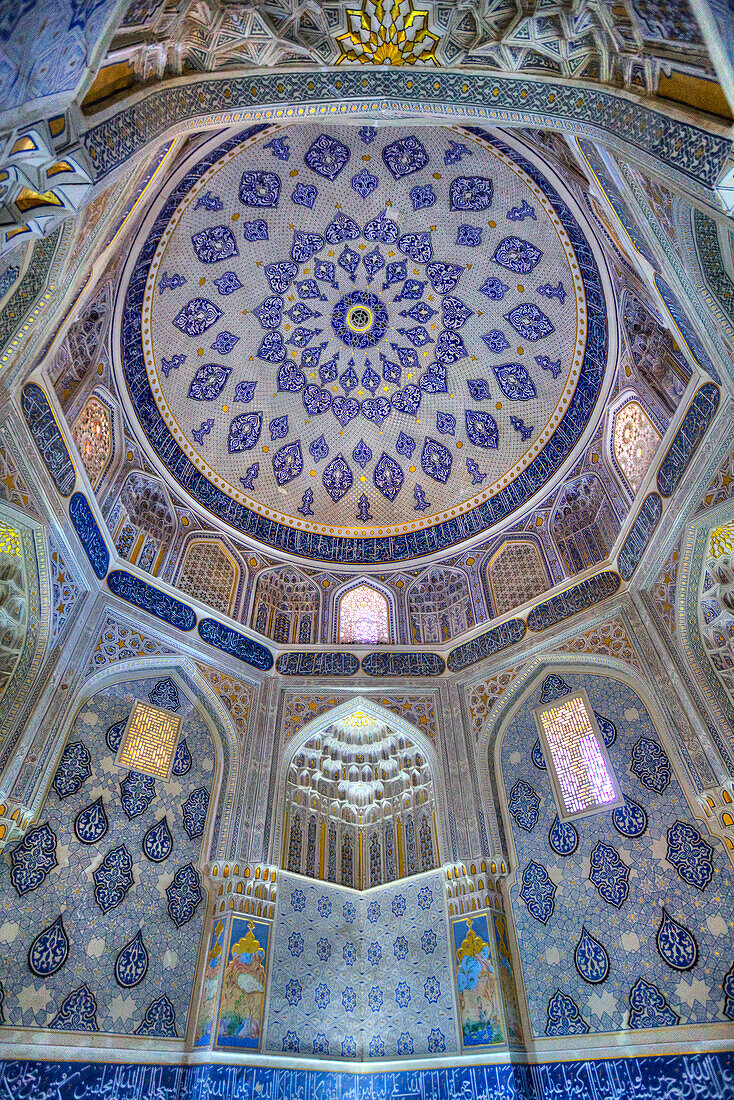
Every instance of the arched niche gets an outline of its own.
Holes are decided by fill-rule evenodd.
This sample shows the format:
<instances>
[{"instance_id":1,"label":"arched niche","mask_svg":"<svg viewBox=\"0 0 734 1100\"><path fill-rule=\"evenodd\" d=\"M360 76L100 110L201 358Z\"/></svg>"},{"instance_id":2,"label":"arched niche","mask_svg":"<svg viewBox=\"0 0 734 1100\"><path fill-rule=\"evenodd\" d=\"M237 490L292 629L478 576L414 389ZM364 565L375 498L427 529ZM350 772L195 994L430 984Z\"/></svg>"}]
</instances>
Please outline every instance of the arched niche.
<instances>
[{"instance_id":1,"label":"arched niche","mask_svg":"<svg viewBox=\"0 0 734 1100\"><path fill-rule=\"evenodd\" d=\"M552 536L567 573L572 576L607 559L611 552L620 529L619 520L600 477L595 474L582 474L566 483L558 496L550 522Z\"/></svg>"},{"instance_id":2,"label":"arched niche","mask_svg":"<svg viewBox=\"0 0 734 1100\"><path fill-rule=\"evenodd\" d=\"M546 591L551 583L541 548L534 539L507 539L492 556L488 566L488 577L495 615L501 615L525 603Z\"/></svg>"},{"instance_id":3,"label":"arched niche","mask_svg":"<svg viewBox=\"0 0 734 1100\"><path fill-rule=\"evenodd\" d=\"M277 809L270 859L281 867L312 877L362 890L440 866L448 851L445 829L445 792L439 759L429 739L412 725L365 697L358 696L327 712L304 727L281 755L274 801ZM373 874L374 835L379 838L379 875ZM346 836L346 851L351 851L351 884L343 872ZM387 837L392 833L394 869L390 869ZM362 745L359 729L370 731ZM293 829L294 814L301 814L297 828ZM409 855L408 842L415 844L414 855ZM373 728L380 730L377 737L370 736Z\"/></svg>"},{"instance_id":4,"label":"arched niche","mask_svg":"<svg viewBox=\"0 0 734 1100\"><path fill-rule=\"evenodd\" d=\"M318 587L299 570L290 565L260 572L257 581L250 619L250 626L259 633L281 644L307 644L317 641L319 636L320 608L321 599Z\"/></svg>"},{"instance_id":5,"label":"arched niche","mask_svg":"<svg viewBox=\"0 0 734 1100\"><path fill-rule=\"evenodd\" d=\"M629 497L634 498L659 449L664 431L659 428L647 407L647 402L634 390L628 390L608 412L608 443L611 465L618 475Z\"/></svg>"},{"instance_id":6,"label":"arched niche","mask_svg":"<svg viewBox=\"0 0 734 1100\"><path fill-rule=\"evenodd\" d=\"M186 540L174 583L179 590L226 615L232 613L241 573L240 566L222 539L193 534Z\"/></svg>"},{"instance_id":7,"label":"arched niche","mask_svg":"<svg viewBox=\"0 0 734 1100\"><path fill-rule=\"evenodd\" d=\"M333 639L334 643L364 645L387 644L398 641L398 630L395 600L391 593L384 587L370 578L361 577L348 582L334 594L334 617Z\"/></svg>"},{"instance_id":8,"label":"arched niche","mask_svg":"<svg viewBox=\"0 0 734 1100\"><path fill-rule=\"evenodd\" d=\"M443 643L462 634L474 626L474 615L468 579L462 570L437 565L429 567L410 585L407 594L408 619L411 640L417 644Z\"/></svg>"},{"instance_id":9,"label":"arched niche","mask_svg":"<svg viewBox=\"0 0 734 1100\"><path fill-rule=\"evenodd\" d=\"M139 470L133 470L127 474L106 517L107 524L119 557L155 576L161 571L175 536L177 523L169 492L161 480Z\"/></svg>"}]
</instances>

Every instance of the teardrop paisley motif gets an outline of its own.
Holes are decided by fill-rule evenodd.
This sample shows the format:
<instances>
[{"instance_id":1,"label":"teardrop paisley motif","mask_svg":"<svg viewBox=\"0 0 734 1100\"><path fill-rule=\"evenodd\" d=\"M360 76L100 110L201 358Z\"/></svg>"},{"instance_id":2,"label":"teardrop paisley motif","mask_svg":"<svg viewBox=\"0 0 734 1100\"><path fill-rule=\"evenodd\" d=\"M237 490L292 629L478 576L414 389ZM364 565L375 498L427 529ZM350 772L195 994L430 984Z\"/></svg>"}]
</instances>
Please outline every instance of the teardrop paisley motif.
<instances>
[{"instance_id":1,"label":"teardrop paisley motif","mask_svg":"<svg viewBox=\"0 0 734 1100\"><path fill-rule=\"evenodd\" d=\"M578 833L574 826L571 822L563 822L556 816L548 835L550 847L558 854L564 856L570 855L578 848L579 838Z\"/></svg>"},{"instance_id":2,"label":"teardrop paisley motif","mask_svg":"<svg viewBox=\"0 0 734 1100\"><path fill-rule=\"evenodd\" d=\"M85 844L94 844L103 838L108 830L109 824L104 808L103 799L101 795L98 799L80 811L75 820L74 831L78 840Z\"/></svg>"},{"instance_id":3,"label":"teardrop paisley motif","mask_svg":"<svg viewBox=\"0 0 734 1100\"><path fill-rule=\"evenodd\" d=\"M594 710L594 714L606 747L610 747L615 741L617 736L617 732L615 727L611 721Z\"/></svg>"},{"instance_id":4,"label":"teardrop paisley motif","mask_svg":"<svg viewBox=\"0 0 734 1100\"><path fill-rule=\"evenodd\" d=\"M142 937L141 929L134 938L122 948L117 957L115 964L115 976L119 985L124 988L131 988L139 984L146 975L149 963L149 956Z\"/></svg>"},{"instance_id":5,"label":"teardrop paisley motif","mask_svg":"<svg viewBox=\"0 0 734 1100\"><path fill-rule=\"evenodd\" d=\"M631 838L640 836L645 832L648 822L646 813L641 805L625 795L623 805L618 806L613 810L612 819L615 829L624 836Z\"/></svg>"},{"instance_id":6,"label":"teardrop paisley motif","mask_svg":"<svg viewBox=\"0 0 734 1100\"><path fill-rule=\"evenodd\" d=\"M172 774L176 776L186 775L192 766L192 759L188 749L186 739L182 739L178 745L175 752L172 768Z\"/></svg>"},{"instance_id":7,"label":"teardrop paisley motif","mask_svg":"<svg viewBox=\"0 0 734 1100\"><path fill-rule=\"evenodd\" d=\"M173 845L173 839L165 817L149 828L145 835L142 843L143 851L146 857L153 862L162 862L170 855Z\"/></svg>"},{"instance_id":8,"label":"teardrop paisley motif","mask_svg":"<svg viewBox=\"0 0 734 1100\"><path fill-rule=\"evenodd\" d=\"M111 752L116 753L120 746L126 723L125 719L108 728L106 735L106 742Z\"/></svg>"},{"instance_id":9,"label":"teardrop paisley motif","mask_svg":"<svg viewBox=\"0 0 734 1100\"><path fill-rule=\"evenodd\" d=\"M69 950L69 941L63 923L62 915L60 915L53 923L42 930L32 943L28 955L28 961L31 971L38 977L45 978L54 974L62 967L68 958Z\"/></svg>"},{"instance_id":10,"label":"teardrop paisley motif","mask_svg":"<svg viewBox=\"0 0 734 1100\"><path fill-rule=\"evenodd\" d=\"M577 970L583 980L591 984L596 984L605 981L609 973L609 956L602 944L591 935L584 927L574 953L574 963Z\"/></svg>"},{"instance_id":11,"label":"teardrop paisley motif","mask_svg":"<svg viewBox=\"0 0 734 1100\"><path fill-rule=\"evenodd\" d=\"M698 946L692 934L687 929L672 918L663 907L661 920L656 937L657 948L664 961L672 968L679 971L686 971L691 969L695 966L698 956Z\"/></svg>"}]
</instances>

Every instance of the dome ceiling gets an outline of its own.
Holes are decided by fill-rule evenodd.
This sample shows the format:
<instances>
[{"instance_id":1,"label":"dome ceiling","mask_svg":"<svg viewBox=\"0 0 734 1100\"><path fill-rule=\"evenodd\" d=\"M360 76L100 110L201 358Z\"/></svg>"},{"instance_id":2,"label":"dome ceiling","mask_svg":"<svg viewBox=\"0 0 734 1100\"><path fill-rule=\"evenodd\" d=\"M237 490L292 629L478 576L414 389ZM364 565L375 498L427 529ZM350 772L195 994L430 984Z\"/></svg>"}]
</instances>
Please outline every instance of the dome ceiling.
<instances>
[{"instance_id":1,"label":"dome ceiling","mask_svg":"<svg viewBox=\"0 0 734 1100\"><path fill-rule=\"evenodd\" d=\"M131 253L121 305L122 359L129 397L159 462L200 507L246 536L291 555L357 564L402 560L438 551L479 536L529 503L573 458L600 403L609 348L609 293L600 253L573 198L519 141L475 129L305 126L259 127L196 152L160 196Z\"/></svg>"}]
</instances>

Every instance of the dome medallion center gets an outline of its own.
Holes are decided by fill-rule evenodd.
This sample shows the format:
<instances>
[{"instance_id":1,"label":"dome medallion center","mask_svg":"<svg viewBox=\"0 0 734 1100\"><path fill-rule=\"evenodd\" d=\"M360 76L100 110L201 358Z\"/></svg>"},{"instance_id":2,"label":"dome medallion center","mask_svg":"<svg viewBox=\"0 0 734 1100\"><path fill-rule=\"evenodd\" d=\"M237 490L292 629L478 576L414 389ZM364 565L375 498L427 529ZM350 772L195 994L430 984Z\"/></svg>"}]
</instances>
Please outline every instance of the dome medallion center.
<instances>
[{"instance_id":1,"label":"dome medallion center","mask_svg":"<svg viewBox=\"0 0 734 1100\"><path fill-rule=\"evenodd\" d=\"M356 290L341 298L334 308L332 315L332 326L335 333L348 347L359 350L375 346L385 333L388 323L388 315L385 305L376 295L366 291Z\"/></svg>"}]
</instances>

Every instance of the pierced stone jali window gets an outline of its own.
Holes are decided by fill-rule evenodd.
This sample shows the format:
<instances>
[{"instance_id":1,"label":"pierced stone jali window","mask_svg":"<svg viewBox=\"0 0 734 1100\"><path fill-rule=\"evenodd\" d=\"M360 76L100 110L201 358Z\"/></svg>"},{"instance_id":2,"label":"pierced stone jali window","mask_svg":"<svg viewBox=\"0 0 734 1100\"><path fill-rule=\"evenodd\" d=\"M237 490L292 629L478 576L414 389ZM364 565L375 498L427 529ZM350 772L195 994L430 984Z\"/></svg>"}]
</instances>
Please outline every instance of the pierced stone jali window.
<instances>
[{"instance_id":1,"label":"pierced stone jali window","mask_svg":"<svg viewBox=\"0 0 734 1100\"><path fill-rule=\"evenodd\" d=\"M112 453L112 431L110 410L96 397L92 396L87 401L73 427L72 434L92 487L96 488L109 461Z\"/></svg>"},{"instance_id":2,"label":"pierced stone jali window","mask_svg":"<svg viewBox=\"0 0 734 1100\"><path fill-rule=\"evenodd\" d=\"M613 453L621 471L632 492L636 493L656 453L661 441L661 436L640 403L633 400L624 405L615 415L613 434Z\"/></svg>"},{"instance_id":3,"label":"pierced stone jali window","mask_svg":"<svg viewBox=\"0 0 734 1100\"><path fill-rule=\"evenodd\" d=\"M363 584L351 589L342 596L339 602L339 642L349 644L376 644L389 643L390 639L388 602L385 596L371 586Z\"/></svg>"},{"instance_id":4,"label":"pierced stone jali window","mask_svg":"<svg viewBox=\"0 0 734 1100\"><path fill-rule=\"evenodd\" d=\"M566 820L606 810L623 802L614 772L586 692L582 690L536 708L535 718L546 763L552 783L561 819Z\"/></svg>"},{"instance_id":5,"label":"pierced stone jali window","mask_svg":"<svg viewBox=\"0 0 734 1100\"><path fill-rule=\"evenodd\" d=\"M179 734L181 721L179 716L141 701L136 701L122 737L116 760L117 765L164 779L168 779Z\"/></svg>"}]
</instances>

